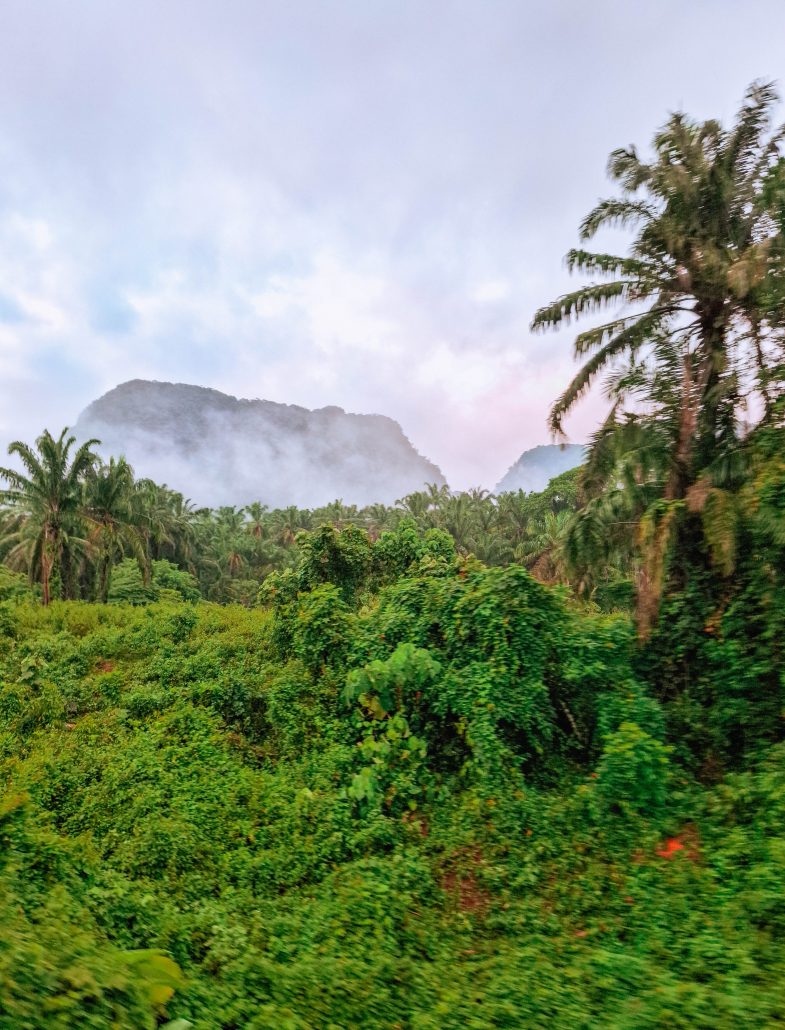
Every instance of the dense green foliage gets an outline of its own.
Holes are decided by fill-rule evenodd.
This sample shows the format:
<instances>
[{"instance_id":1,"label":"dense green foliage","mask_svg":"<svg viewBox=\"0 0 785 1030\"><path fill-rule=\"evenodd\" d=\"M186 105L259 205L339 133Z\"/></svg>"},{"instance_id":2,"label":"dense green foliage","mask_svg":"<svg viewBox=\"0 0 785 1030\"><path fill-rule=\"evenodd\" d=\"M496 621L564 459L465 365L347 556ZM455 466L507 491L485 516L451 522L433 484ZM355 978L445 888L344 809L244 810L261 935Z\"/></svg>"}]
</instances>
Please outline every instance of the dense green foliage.
<instances>
[{"instance_id":1,"label":"dense green foliage","mask_svg":"<svg viewBox=\"0 0 785 1030\"><path fill-rule=\"evenodd\" d=\"M472 553L491 565L521 563L551 582L566 572L561 550L568 514L578 506L577 472L568 472L558 477L540 494L506 493L497 498L480 489L458 494L433 486L405 497L394 506L375 505L362 509L337 502L320 509L304 510L293 507L269 511L258 502L243 508L195 509L181 494L147 480L134 480L133 471L122 458L105 463L91 452L67 476L69 442L63 430L56 464L50 460L51 436L44 432L35 450L18 443L41 480L55 484L55 494L70 498L64 512L60 503L56 546L50 545L49 565L40 564L40 543L47 531L46 510L42 514L34 481L24 490L12 470L6 470L15 488L0 496L0 556L11 568L26 572L31 582L46 582L45 603L50 595L67 599L148 601L156 598L164 561L194 578L166 584L182 593L186 581L205 599L222 603L254 604L261 583L270 572L289 568L296 560L294 546L298 533L325 525L359 527L374 537L411 519L419 529L439 528L449 533L462 554Z\"/></svg>"},{"instance_id":2,"label":"dense green foliage","mask_svg":"<svg viewBox=\"0 0 785 1030\"><path fill-rule=\"evenodd\" d=\"M574 254L574 266L623 278L576 292L539 313L542 326L621 297L650 304L644 312L578 336L576 351L594 354L554 409L554 426L600 369L611 364L612 412L593 442L585 469L559 477L542 494L489 496L430 488L391 507L194 511L180 495L134 476L122 459L103 464L88 447L44 433L35 449L13 444L26 474L6 469L0 579L0 1027L237 1030L452 1030L497 1028L753 1028L782 1026L785 1016L785 432L781 369L784 217L779 138L767 136L771 89L753 87L732 131L674 116L656 140L652 164L625 150L611 160L624 197L601 204L583 226L587 236L609 218L640 224L630 258ZM741 425L742 400L758 394L755 422Z\"/></svg>"},{"instance_id":3,"label":"dense green foliage","mask_svg":"<svg viewBox=\"0 0 785 1030\"><path fill-rule=\"evenodd\" d=\"M3 602L0 704L3 801L0 887L8 930L0 937L0 1026L151 1026L166 1019L205 1028L668 1026L733 1027L775 1025L782 1016L785 753L780 745L783 671L779 653L737 626L763 603L758 565L743 573L727 617L703 635L711 661L700 686L674 699L671 686L646 679L643 658L656 665L657 641L640 655L628 616L580 609L518 567L491 568L457 555L448 534L405 524L373 542L358 528L326 529L300 540L298 567L268 577L259 609L170 600L143 605ZM762 467L753 532L771 549L765 506L782 495L785 469ZM684 733L685 705L699 704L713 691L710 747ZM736 755L739 717L747 737L743 772L724 769L722 747ZM702 786L686 757L702 754L712 770ZM180 967L154 975L163 954ZM758 647L754 665L738 650Z\"/></svg>"}]
</instances>

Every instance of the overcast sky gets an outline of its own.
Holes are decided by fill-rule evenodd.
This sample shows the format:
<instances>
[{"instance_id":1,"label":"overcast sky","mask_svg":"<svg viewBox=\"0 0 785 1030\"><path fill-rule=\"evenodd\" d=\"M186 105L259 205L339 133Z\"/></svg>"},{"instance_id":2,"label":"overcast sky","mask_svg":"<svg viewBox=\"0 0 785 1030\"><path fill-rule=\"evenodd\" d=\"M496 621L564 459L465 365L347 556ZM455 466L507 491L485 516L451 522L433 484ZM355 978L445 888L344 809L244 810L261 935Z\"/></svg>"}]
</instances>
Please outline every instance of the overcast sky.
<instances>
[{"instance_id":1,"label":"overcast sky","mask_svg":"<svg viewBox=\"0 0 785 1030\"><path fill-rule=\"evenodd\" d=\"M585 212L609 190L604 173L608 152L632 141L644 146L672 109L729 119L752 78L785 79L785 0L472 0L282 0L0 0L0 445L70 424L87 403L118 383L136 377L204 384L241 396L391 415L455 487L492 486L524 448L548 441L544 417L572 370L570 333L532 337L527 328L533 312L569 284L562 262ZM601 409L595 398L568 425L573 440L584 439Z\"/></svg>"}]
</instances>

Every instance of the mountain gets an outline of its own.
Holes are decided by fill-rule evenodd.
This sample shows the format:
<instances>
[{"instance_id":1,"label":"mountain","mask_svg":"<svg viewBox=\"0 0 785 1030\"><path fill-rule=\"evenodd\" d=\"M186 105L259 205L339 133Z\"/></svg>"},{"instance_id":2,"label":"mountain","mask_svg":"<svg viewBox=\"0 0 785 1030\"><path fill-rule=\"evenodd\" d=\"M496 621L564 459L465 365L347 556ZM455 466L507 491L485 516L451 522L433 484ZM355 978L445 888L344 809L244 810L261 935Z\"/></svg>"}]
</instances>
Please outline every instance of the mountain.
<instances>
[{"instance_id":1,"label":"mountain","mask_svg":"<svg viewBox=\"0 0 785 1030\"><path fill-rule=\"evenodd\" d=\"M495 493L521 491L529 492L543 490L551 479L560 474L581 465L585 459L585 449L584 445L569 444L565 445L541 445L524 452L495 487Z\"/></svg>"},{"instance_id":2,"label":"mountain","mask_svg":"<svg viewBox=\"0 0 785 1030\"><path fill-rule=\"evenodd\" d=\"M258 499L274 508L292 505L311 508L341 498L346 504L390 503L427 483L445 483L440 469L418 453L395 420L380 415L352 414L333 406L315 410L263 400L243 400L200 386L133 379L118 386L86 407L73 429L80 440L96 436L101 442L100 453L104 456L124 454L139 477L148 477L173 487L201 506L242 505Z\"/></svg>"}]
</instances>

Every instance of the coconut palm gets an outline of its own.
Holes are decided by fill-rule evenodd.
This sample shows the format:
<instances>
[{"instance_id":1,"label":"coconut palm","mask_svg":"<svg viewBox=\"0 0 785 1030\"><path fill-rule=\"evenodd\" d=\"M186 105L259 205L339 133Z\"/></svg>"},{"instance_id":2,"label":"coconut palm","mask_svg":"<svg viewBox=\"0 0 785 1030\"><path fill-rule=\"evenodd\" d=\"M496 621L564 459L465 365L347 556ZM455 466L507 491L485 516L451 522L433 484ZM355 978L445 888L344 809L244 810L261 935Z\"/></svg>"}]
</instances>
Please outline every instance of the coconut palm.
<instances>
[{"instance_id":1,"label":"coconut palm","mask_svg":"<svg viewBox=\"0 0 785 1030\"><path fill-rule=\"evenodd\" d=\"M31 581L41 582L43 604L48 605L51 599L53 580L60 584L55 588L61 593L70 594L75 552L85 544L79 524L79 517L82 503L82 481L98 460L91 448L101 442L93 438L82 444L71 455L77 439L65 428L56 440L46 429L37 439L34 448L18 440L9 444L8 453L17 456L25 472L10 468L0 468L0 476L9 486L0 496L20 518L8 557L9 565L27 568Z\"/></svg>"}]
</instances>

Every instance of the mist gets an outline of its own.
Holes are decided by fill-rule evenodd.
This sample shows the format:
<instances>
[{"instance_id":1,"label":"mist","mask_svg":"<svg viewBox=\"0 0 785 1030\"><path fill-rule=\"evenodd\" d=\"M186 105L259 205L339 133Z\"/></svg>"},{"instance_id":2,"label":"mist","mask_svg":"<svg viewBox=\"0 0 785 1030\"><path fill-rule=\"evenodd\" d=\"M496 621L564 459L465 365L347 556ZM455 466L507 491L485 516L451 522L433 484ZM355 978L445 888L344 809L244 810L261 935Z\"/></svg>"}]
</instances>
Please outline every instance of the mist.
<instances>
[{"instance_id":1,"label":"mist","mask_svg":"<svg viewBox=\"0 0 785 1030\"><path fill-rule=\"evenodd\" d=\"M397 499L430 483L444 484L445 479L439 468L420 455L394 420L381 415L350 414L335 406L314 410L262 400L243 400L196 385L138 381L123 384L91 404L80 416L74 431L81 441L94 436L102 442L97 449L103 458L124 455L139 477L149 478L177 490L199 506L244 505L257 500L271 507L317 507L338 499L348 504L394 503Z\"/></svg>"}]
</instances>

